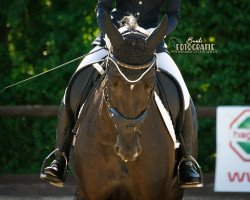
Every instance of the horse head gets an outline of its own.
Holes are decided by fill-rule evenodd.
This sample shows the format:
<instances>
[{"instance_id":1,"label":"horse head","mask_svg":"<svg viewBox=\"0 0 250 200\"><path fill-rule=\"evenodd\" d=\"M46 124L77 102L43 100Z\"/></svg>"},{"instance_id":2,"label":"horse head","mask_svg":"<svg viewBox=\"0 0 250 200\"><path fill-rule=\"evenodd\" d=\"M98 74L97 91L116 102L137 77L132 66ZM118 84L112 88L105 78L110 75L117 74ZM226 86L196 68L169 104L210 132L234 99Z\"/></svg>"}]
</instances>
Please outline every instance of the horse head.
<instances>
[{"instance_id":1,"label":"horse head","mask_svg":"<svg viewBox=\"0 0 250 200\"><path fill-rule=\"evenodd\" d=\"M157 46L163 39L166 34L167 26L167 17L165 16L157 28L150 34L144 29L138 26L136 19L132 16L125 17L122 21L122 27L118 30L111 20L108 14L104 13L104 25L106 32L106 42L110 52L108 58L106 86L104 92L105 100L110 118L112 118L117 132L117 139L114 148L115 153L121 157L123 161L134 161L140 154L142 150L140 142L141 132L141 128L148 111L149 106L152 99L155 80L155 51Z\"/></svg>"}]
</instances>

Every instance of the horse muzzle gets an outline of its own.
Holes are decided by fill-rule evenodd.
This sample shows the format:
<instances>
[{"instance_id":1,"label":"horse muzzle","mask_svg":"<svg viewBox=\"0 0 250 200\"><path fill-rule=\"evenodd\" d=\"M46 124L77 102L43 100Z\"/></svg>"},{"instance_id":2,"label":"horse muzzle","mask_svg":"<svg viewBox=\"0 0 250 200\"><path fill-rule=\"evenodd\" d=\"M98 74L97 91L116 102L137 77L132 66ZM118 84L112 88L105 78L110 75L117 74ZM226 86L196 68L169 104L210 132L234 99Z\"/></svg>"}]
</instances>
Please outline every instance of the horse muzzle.
<instances>
[{"instance_id":1,"label":"horse muzzle","mask_svg":"<svg viewBox=\"0 0 250 200\"><path fill-rule=\"evenodd\" d=\"M140 144L137 146L133 148L124 148L118 144L115 144L114 149L115 153L125 162L131 161L135 161L141 153L142 151L142 146L141 148Z\"/></svg>"}]
</instances>

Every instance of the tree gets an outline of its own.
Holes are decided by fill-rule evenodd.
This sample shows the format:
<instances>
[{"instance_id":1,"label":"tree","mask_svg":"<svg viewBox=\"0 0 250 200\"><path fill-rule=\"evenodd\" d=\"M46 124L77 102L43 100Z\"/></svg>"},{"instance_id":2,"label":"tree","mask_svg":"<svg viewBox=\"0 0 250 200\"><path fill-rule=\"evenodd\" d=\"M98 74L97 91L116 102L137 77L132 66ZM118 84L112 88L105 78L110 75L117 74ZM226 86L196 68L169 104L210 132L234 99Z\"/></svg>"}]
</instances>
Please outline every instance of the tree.
<instances>
[{"instance_id":1,"label":"tree","mask_svg":"<svg viewBox=\"0 0 250 200\"><path fill-rule=\"evenodd\" d=\"M215 0L194 0L190 1L182 1L181 17L177 30L166 38L166 44L171 37L176 37L185 42L189 37L200 38L206 43L214 43L219 53L215 54L171 54L182 72L194 101L197 106L238 105L246 105L250 103L249 86L250 71L247 64L250 50L248 27L250 20L248 1L244 0L237 1ZM96 21L95 12L96 1L88 0L76 0L72 1L60 0L15 0L11 1L4 0L0 1L0 81L0 88L17 81L30 77L88 52L91 48L91 43L99 31ZM25 173L38 172L43 159L53 148L56 119L1 118L0 124L1 130L0 139L1 143L0 156L0 173ZM8 90L0 95L0 105L39 104L59 104L71 75L75 70L79 61L60 70ZM200 161L205 171L212 171L214 166L215 152L215 138L214 121L208 120L201 120L199 133L200 149Z\"/></svg>"}]
</instances>

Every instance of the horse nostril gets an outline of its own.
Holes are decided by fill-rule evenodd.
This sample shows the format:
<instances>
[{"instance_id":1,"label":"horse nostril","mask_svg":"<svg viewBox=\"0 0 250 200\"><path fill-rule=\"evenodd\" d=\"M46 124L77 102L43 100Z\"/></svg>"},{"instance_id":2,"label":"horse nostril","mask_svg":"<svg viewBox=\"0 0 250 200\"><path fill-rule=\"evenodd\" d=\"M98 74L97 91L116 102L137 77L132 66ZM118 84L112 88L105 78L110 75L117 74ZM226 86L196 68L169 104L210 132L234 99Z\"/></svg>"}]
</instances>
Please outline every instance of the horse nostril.
<instances>
[{"instance_id":1,"label":"horse nostril","mask_svg":"<svg viewBox=\"0 0 250 200\"><path fill-rule=\"evenodd\" d=\"M118 154L119 154L120 150L119 146L117 145L115 145L114 148L115 153Z\"/></svg>"}]
</instances>

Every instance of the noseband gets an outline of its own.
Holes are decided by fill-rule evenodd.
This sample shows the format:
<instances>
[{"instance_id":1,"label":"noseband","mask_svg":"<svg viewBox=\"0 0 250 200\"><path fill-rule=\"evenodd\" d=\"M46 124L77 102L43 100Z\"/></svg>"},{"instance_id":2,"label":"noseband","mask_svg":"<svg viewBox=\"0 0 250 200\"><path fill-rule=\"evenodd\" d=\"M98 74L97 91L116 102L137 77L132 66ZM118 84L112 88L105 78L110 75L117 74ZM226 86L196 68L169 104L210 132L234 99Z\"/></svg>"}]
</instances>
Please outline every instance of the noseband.
<instances>
[{"instance_id":1,"label":"noseband","mask_svg":"<svg viewBox=\"0 0 250 200\"><path fill-rule=\"evenodd\" d=\"M139 124L143 122L147 115L147 111L148 107L138 116L134 118L129 118L120 113L118 110L111 106L108 96L108 89L109 88L105 87L104 92L104 98L107 108L107 110L111 119L115 122L115 125L118 129L117 124L117 123L122 122L120 123L125 124L126 127L136 127L138 123Z\"/></svg>"},{"instance_id":2,"label":"noseband","mask_svg":"<svg viewBox=\"0 0 250 200\"><path fill-rule=\"evenodd\" d=\"M149 106L138 116L134 118L130 118L125 116L118 111L118 110L111 106L109 99L108 87L105 87L104 92L104 101L107 107L107 109L109 116L112 120L117 131L117 134L123 129L133 128L131 129L135 132L139 132L140 135L139 125L143 122L147 115L148 108Z\"/></svg>"}]
</instances>

